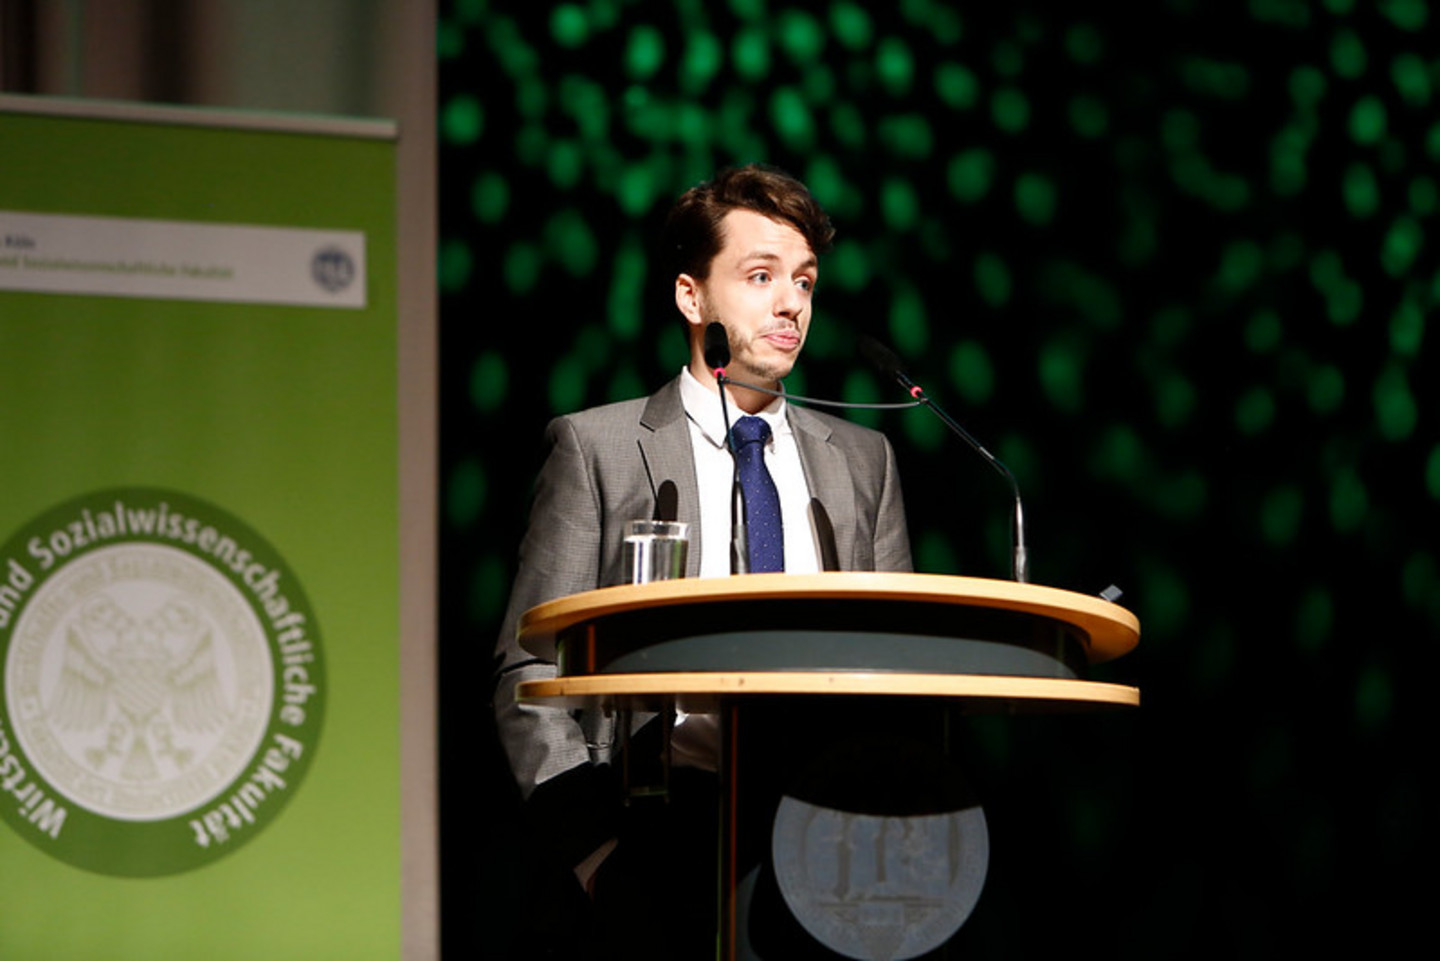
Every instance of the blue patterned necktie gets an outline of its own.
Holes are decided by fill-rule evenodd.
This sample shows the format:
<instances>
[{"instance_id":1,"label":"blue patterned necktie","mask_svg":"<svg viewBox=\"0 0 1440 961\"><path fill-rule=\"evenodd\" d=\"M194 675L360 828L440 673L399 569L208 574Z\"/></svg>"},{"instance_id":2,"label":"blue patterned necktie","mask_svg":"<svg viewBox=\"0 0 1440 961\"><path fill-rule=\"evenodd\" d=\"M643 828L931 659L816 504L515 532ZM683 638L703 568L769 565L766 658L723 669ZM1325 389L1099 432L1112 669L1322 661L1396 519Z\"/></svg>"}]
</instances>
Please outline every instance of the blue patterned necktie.
<instances>
[{"instance_id":1,"label":"blue patterned necktie","mask_svg":"<svg viewBox=\"0 0 1440 961\"><path fill-rule=\"evenodd\" d=\"M732 425L732 433L739 470L740 481L745 500L751 573L784 571L784 546L780 502L777 488L765 464L764 457L765 446L771 434L770 425L757 416L743 416Z\"/></svg>"}]
</instances>

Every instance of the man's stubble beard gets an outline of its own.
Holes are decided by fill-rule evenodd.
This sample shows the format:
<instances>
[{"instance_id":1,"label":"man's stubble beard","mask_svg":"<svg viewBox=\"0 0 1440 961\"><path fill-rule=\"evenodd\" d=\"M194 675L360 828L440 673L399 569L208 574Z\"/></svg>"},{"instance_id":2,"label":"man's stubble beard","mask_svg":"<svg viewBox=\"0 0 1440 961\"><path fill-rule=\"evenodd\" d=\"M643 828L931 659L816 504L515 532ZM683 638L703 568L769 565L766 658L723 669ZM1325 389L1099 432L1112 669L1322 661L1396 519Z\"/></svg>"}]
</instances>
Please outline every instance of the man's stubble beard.
<instances>
[{"instance_id":1,"label":"man's stubble beard","mask_svg":"<svg viewBox=\"0 0 1440 961\"><path fill-rule=\"evenodd\" d=\"M702 330L712 322L719 322L725 328L731 354L731 361L726 370L732 379L754 383L761 387L777 384L793 369L794 363L770 363L759 360L747 344L738 344L735 330L727 324L709 304L701 301Z\"/></svg>"}]
</instances>

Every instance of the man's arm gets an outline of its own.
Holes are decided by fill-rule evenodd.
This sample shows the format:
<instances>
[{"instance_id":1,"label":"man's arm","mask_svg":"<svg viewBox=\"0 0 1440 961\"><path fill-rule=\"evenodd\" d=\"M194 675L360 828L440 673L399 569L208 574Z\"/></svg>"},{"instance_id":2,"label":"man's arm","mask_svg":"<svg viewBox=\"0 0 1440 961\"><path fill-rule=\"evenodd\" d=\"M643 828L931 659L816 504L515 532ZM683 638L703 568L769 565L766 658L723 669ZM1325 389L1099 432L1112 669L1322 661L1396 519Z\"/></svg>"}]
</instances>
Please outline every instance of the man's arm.
<instances>
[{"instance_id":1,"label":"man's arm","mask_svg":"<svg viewBox=\"0 0 1440 961\"><path fill-rule=\"evenodd\" d=\"M893 449L887 439L882 438L884 453L884 471L879 505L875 527L875 543L874 548L875 570L882 572L908 572L913 570L913 566L900 481Z\"/></svg>"},{"instance_id":2,"label":"man's arm","mask_svg":"<svg viewBox=\"0 0 1440 961\"><path fill-rule=\"evenodd\" d=\"M498 733L529 811L545 827L563 857L576 865L614 834L620 798L609 769L593 767L590 747L578 721L564 709L517 702L515 691L520 681L555 677L555 665L538 659L521 648L515 636L521 613L537 604L600 586L603 510L589 458L571 418L558 418L549 425L546 436L551 449L537 482L528 529L520 549L519 566L496 650L496 684L494 704Z\"/></svg>"}]
</instances>

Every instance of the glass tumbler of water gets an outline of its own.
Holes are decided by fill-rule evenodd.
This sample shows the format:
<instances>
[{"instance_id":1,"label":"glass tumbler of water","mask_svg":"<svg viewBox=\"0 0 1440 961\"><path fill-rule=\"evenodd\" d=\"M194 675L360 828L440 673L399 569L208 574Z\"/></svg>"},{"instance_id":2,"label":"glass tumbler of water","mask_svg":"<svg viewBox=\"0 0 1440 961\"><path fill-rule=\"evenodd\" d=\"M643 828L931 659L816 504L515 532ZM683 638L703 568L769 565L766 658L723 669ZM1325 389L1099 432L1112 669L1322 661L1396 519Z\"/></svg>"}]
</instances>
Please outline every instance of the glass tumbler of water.
<instances>
[{"instance_id":1,"label":"glass tumbler of water","mask_svg":"<svg viewBox=\"0 0 1440 961\"><path fill-rule=\"evenodd\" d=\"M688 550L688 524L675 521L635 520L627 522L624 544L624 583L635 584L685 577Z\"/></svg>"}]
</instances>

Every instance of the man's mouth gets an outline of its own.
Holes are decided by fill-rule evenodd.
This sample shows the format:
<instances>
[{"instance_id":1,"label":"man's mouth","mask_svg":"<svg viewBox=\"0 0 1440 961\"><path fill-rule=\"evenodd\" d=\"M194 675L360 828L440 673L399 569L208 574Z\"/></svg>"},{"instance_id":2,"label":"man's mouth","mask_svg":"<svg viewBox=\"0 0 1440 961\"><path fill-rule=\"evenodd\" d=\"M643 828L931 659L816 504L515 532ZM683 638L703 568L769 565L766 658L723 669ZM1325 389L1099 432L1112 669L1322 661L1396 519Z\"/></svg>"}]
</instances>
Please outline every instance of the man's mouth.
<instances>
[{"instance_id":1,"label":"man's mouth","mask_svg":"<svg viewBox=\"0 0 1440 961\"><path fill-rule=\"evenodd\" d=\"M794 350L800 345L800 336L798 331L787 328L762 334L762 338L772 345L783 350Z\"/></svg>"}]
</instances>

